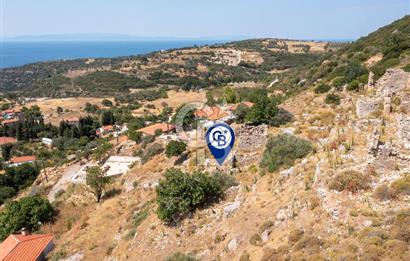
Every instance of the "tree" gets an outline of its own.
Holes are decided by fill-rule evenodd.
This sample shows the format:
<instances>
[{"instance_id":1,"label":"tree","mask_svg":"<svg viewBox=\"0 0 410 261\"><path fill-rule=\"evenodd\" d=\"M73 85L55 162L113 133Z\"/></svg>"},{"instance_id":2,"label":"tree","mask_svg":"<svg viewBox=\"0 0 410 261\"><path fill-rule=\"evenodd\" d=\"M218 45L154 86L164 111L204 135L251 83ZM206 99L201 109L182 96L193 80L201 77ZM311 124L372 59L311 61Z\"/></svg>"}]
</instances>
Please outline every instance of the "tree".
<instances>
[{"instance_id":1,"label":"tree","mask_svg":"<svg viewBox=\"0 0 410 261\"><path fill-rule=\"evenodd\" d=\"M7 202L4 211L0 215L0 240L4 239L10 234L18 232L23 228L31 232L35 231L39 228L42 223L46 223L52 221L55 214L55 212L49 201L38 196L32 196L24 197L17 201Z\"/></svg>"},{"instance_id":2,"label":"tree","mask_svg":"<svg viewBox=\"0 0 410 261\"><path fill-rule=\"evenodd\" d=\"M102 105L108 107L112 107L113 105L113 104L110 100L106 99L105 98L102 102Z\"/></svg>"},{"instance_id":3,"label":"tree","mask_svg":"<svg viewBox=\"0 0 410 261\"><path fill-rule=\"evenodd\" d=\"M302 158L308 155L312 150L312 146L310 142L296 137L292 135L285 134L272 137L268 140L263 156L262 160L260 164L262 168L267 168L269 172L273 172L283 167L289 167L293 165L296 159Z\"/></svg>"},{"instance_id":4,"label":"tree","mask_svg":"<svg viewBox=\"0 0 410 261\"><path fill-rule=\"evenodd\" d=\"M212 106L211 107L216 105L216 102L212 93L213 92L207 92L206 94L207 102L206 102L208 106Z\"/></svg>"},{"instance_id":5,"label":"tree","mask_svg":"<svg viewBox=\"0 0 410 261\"><path fill-rule=\"evenodd\" d=\"M275 97L269 98L266 96L261 96L252 108L250 109L245 118L246 122L249 122L253 124L266 124L273 125L274 121L273 121L275 116L278 112L279 111L277 106L278 102Z\"/></svg>"},{"instance_id":6,"label":"tree","mask_svg":"<svg viewBox=\"0 0 410 261\"><path fill-rule=\"evenodd\" d=\"M0 186L0 205L1 205L8 199L14 197L17 193L17 192L13 187L5 186Z\"/></svg>"},{"instance_id":7,"label":"tree","mask_svg":"<svg viewBox=\"0 0 410 261\"><path fill-rule=\"evenodd\" d=\"M86 173L86 184L90 187L92 192L95 196L97 202L100 202L102 196L105 190L106 185L110 183L110 178L105 176L105 172L104 174L99 166L93 166L95 167L91 167L87 168Z\"/></svg>"},{"instance_id":8,"label":"tree","mask_svg":"<svg viewBox=\"0 0 410 261\"><path fill-rule=\"evenodd\" d=\"M226 100L227 103L234 103L238 100L237 99L235 92L232 88L228 87L225 87L223 91L223 96Z\"/></svg>"},{"instance_id":9,"label":"tree","mask_svg":"<svg viewBox=\"0 0 410 261\"><path fill-rule=\"evenodd\" d=\"M11 157L13 146L13 144L8 143L10 144L5 144L1 146L2 148L1 147L2 156L4 160L4 161L8 161Z\"/></svg>"},{"instance_id":10,"label":"tree","mask_svg":"<svg viewBox=\"0 0 410 261\"><path fill-rule=\"evenodd\" d=\"M58 106L56 110L57 114L59 114L63 113L63 108L59 106Z\"/></svg>"},{"instance_id":11,"label":"tree","mask_svg":"<svg viewBox=\"0 0 410 261\"><path fill-rule=\"evenodd\" d=\"M173 140L169 142L166 147L166 153L167 157L177 156L182 154L186 149L186 145L184 142L180 141L175 141Z\"/></svg>"},{"instance_id":12,"label":"tree","mask_svg":"<svg viewBox=\"0 0 410 261\"><path fill-rule=\"evenodd\" d=\"M248 114L249 110L249 109L246 105L242 104L238 104L240 105L235 109L234 113L236 117L236 122L239 123L244 123L245 121L246 115Z\"/></svg>"},{"instance_id":13,"label":"tree","mask_svg":"<svg viewBox=\"0 0 410 261\"><path fill-rule=\"evenodd\" d=\"M106 125L113 125L115 123L115 119L112 111L104 111L101 117L101 123L103 126Z\"/></svg>"},{"instance_id":14,"label":"tree","mask_svg":"<svg viewBox=\"0 0 410 261\"><path fill-rule=\"evenodd\" d=\"M129 130L128 133L128 137L129 139L134 141L138 144L141 143L142 139L142 133L134 130Z\"/></svg>"},{"instance_id":15,"label":"tree","mask_svg":"<svg viewBox=\"0 0 410 261\"><path fill-rule=\"evenodd\" d=\"M178 169L172 168L166 171L165 176L165 180L161 180L158 187L156 188L158 209L157 210L157 214L160 219L166 222L176 221L180 218L189 213L194 211L198 208L204 206L208 203L218 199L223 196L224 187L220 179L218 179L206 173L196 172L191 175Z\"/></svg>"}]
</instances>

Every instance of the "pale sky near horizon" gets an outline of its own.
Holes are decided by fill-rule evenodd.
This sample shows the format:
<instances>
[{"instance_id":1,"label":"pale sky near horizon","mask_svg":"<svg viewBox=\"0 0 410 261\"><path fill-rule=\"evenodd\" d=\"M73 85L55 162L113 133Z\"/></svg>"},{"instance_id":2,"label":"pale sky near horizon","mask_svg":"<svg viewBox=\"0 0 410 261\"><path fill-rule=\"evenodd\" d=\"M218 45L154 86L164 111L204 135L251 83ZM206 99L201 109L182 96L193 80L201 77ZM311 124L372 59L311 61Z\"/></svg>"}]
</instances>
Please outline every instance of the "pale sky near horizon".
<instances>
[{"instance_id":1,"label":"pale sky near horizon","mask_svg":"<svg viewBox=\"0 0 410 261\"><path fill-rule=\"evenodd\" d=\"M61 0L1 0L1 21L2 37L9 37L27 35L104 33L125 34L150 37L160 36L169 37L230 37L234 36L257 37L275 37L299 39L354 39L367 34L410 13L410 0L271 0L161 0Z\"/></svg>"}]
</instances>

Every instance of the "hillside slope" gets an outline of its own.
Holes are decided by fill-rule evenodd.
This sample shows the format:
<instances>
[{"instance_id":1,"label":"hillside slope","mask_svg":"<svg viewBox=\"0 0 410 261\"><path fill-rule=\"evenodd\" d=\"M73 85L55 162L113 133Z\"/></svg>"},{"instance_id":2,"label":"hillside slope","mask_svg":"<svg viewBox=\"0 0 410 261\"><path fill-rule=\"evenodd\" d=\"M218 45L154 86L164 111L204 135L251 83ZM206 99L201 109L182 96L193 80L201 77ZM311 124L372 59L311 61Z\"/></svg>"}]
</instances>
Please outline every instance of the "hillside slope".
<instances>
[{"instance_id":1,"label":"hillside slope","mask_svg":"<svg viewBox=\"0 0 410 261\"><path fill-rule=\"evenodd\" d=\"M146 55L114 58L110 59L79 59L63 61L36 63L14 68L7 68L2 71L2 76L0 80L0 91L18 93L27 96L51 96L58 97L87 95L98 96L112 95L127 92L131 89L166 86L182 88L186 90L202 88L221 85L232 82L262 81L270 75L272 71L296 68L315 61L321 54L333 49L332 44L319 42L297 41L273 39L262 39L258 40L249 40L218 45L171 50L163 52L156 52Z\"/></svg>"}]
</instances>

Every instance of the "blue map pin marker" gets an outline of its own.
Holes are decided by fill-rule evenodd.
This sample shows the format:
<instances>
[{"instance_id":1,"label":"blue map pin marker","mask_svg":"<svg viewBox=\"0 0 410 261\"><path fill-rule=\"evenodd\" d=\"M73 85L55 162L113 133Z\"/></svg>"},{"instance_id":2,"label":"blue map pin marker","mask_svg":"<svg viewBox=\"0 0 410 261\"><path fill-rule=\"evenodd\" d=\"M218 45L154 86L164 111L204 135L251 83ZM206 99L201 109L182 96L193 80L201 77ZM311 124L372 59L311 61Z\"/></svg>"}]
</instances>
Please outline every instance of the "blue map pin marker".
<instances>
[{"instance_id":1,"label":"blue map pin marker","mask_svg":"<svg viewBox=\"0 0 410 261\"><path fill-rule=\"evenodd\" d=\"M212 126L207 130L206 137L207 145L214 157L221 166L232 149L235 141L235 135L233 129L228 125L224 123L217 123Z\"/></svg>"}]
</instances>

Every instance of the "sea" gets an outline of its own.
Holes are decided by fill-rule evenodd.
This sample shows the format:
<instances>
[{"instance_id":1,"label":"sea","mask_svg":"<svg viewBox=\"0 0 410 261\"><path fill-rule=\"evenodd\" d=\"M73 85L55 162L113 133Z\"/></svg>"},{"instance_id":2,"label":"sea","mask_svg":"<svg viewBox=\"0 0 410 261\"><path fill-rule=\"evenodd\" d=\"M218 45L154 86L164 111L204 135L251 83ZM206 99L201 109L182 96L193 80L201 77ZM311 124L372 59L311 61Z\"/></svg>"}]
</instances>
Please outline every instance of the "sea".
<instances>
[{"instance_id":1,"label":"sea","mask_svg":"<svg viewBox=\"0 0 410 261\"><path fill-rule=\"evenodd\" d=\"M147 41L143 40L137 41L2 41L0 44L0 68L14 67L37 62L59 60L64 59L87 58L109 58L114 57L144 54L152 52L177 48L208 45L227 42L227 40L151 40Z\"/></svg>"}]
</instances>

